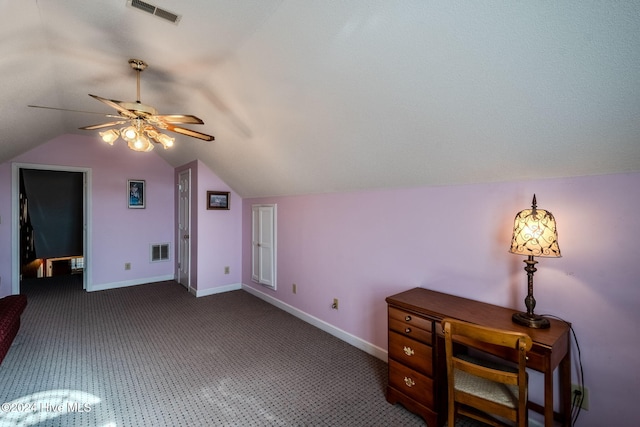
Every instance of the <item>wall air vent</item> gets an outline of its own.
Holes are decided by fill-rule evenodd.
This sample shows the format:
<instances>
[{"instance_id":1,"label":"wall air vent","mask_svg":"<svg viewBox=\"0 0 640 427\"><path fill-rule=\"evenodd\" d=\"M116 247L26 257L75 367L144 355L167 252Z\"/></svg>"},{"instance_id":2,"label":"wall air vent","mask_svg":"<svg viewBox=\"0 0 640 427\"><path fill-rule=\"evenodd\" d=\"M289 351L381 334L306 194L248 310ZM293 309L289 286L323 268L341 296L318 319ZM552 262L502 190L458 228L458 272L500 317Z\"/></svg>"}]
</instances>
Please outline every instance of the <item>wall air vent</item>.
<instances>
[{"instance_id":1,"label":"wall air vent","mask_svg":"<svg viewBox=\"0 0 640 427\"><path fill-rule=\"evenodd\" d=\"M127 0L127 5L133 8L140 10L158 17L173 23L177 25L179 22L182 16L173 13L161 8L155 6L149 3L139 0Z\"/></svg>"},{"instance_id":2,"label":"wall air vent","mask_svg":"<svg viewBox=\"0 0 640 427\"><path fill-rule=\"evenodd\" d=\"M165 261L169 260L169 243L165 243L161 244L151 244L151 262L156 262Z\"/></svg>"}]
</instances>

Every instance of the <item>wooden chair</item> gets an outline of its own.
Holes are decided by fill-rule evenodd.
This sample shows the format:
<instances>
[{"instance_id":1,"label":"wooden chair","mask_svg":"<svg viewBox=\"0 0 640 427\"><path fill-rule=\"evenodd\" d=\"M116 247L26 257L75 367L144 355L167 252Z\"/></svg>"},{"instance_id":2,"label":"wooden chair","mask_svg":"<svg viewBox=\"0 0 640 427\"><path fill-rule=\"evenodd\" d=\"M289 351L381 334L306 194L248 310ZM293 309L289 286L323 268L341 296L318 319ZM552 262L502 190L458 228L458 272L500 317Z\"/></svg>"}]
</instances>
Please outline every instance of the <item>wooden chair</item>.
<instances>
[{"instance_id":1,"label":"wooden chair","mask_svg":"<svg viewBox=\"0 0 640 427\"><path fill-rule=\"evenodd\" d=\"M448 318L442 320L444 336L448 379L448 427L454 427L457 414L465 415L493 426L509 426L504 420L509 420L519 427L526 427L528 423L527 402L528 401L526 363L526 352L531 349L532 341L527 334L480 326ZM498 353L518 362L516 364L494 359L490 361L466 354L461 346L478 351L492 349L491 354Z\"/></svg>"}]
</instances>

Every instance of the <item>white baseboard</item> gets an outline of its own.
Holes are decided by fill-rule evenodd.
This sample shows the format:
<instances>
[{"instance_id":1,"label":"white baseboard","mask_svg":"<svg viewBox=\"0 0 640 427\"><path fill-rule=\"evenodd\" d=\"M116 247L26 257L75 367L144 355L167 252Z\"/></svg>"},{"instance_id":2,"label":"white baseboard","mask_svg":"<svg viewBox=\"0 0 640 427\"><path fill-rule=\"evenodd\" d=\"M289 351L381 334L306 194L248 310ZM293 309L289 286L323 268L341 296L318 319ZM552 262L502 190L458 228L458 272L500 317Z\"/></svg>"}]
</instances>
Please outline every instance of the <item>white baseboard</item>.
<instances>
[{"instance_id":1,"label":"white baseboard","mask_svg":"<svg viewBox=\"0 0 640 427\"><path fill-rule=\"evenodd\" d=\"M158 282L165 281L174 280L174 275L165 275L167 276L162 276L132 280L119 282L115 282L95 285L95 284L87 286L87 291L89 292L120 288L125 287L133 286Z\"/></svg>"},{"instance_id":2,"label":"white baseboard","mask_svg":"<svg viewBox=\"0 0 640 427\"><path fill-rule=\"evenodd\" d=\"M242 286L241 282L236 284L232 284L218 287L204 289L200 290L201 289L195 289L195 291L192 287L189 291L197 297L202 297L221 293L238 290L242 290Z\"/></svg>"},{"instance_id":3,"label":"white baseboard","mask_svg":"<svg viewBox=\"0 0 640 427\"><path fill-rule=\"evenodd\" d=\"M316 317L308 314L252 287L242 284L242 289L263 300L316 327L377 358L385 362L388 360L388 354L386 350L367 342Z\"/></svg>"}]
</instances>

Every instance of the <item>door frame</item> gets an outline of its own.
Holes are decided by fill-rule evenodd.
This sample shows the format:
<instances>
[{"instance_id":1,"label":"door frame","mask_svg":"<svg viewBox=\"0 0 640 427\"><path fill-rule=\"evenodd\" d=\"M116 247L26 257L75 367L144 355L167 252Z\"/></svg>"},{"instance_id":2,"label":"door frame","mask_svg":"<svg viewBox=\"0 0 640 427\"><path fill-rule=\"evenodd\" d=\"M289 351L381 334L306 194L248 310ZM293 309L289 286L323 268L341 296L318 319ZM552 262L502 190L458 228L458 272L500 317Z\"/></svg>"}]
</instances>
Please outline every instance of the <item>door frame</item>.
<instances>
[{"instance_id":1,"label":"door frame","mask_svg":"<svg viewBox=\"0 0 640 427\"><path fill-rule=\"evenodd\" d=\"M254 204L252 207L252 233L251 275L252 281L263 285L277 291L277 204ZM265 254L268 254L269 264L268 269L270 273L268 278L264 276L265 265ZM263 237L265 228L268 228L268 232L269 242L265 247ZM269 219L265 220L265 212L269 212Z\"/></svg>"},{"instance_id":2,"label":"door frame","mask_svg":"<svg viewBox=\"0 0 640 427\"><path fill-rule=\"evenodd\" d=\"M83 288L87 291L92 291L91 271L92 259L90 247L92 222L91 218L92 206L91 198L92 178L92 170L89 168L53 165L34 164L26 163L12 163L11 203L12 205L11 239L12 251L12 294L20 294L20 246L19 237L20 233L19 216L19 204L20 180L19 176L20 169L29 169L46 170L68 172L79 172L83 174L83 250L84 265L83 270Z\"/></svg>"}]
</instances>

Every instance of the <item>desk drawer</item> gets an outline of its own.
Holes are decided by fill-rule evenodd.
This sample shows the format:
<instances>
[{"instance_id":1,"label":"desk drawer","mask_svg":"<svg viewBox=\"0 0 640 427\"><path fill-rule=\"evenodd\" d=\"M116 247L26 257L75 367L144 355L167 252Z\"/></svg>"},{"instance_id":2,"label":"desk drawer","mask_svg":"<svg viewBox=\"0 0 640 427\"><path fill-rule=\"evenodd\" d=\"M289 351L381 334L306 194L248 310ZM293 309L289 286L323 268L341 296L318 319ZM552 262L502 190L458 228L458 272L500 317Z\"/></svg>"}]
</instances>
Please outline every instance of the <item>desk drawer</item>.
<instances>
[{"instance_id":1,"label":"desk drawer","mask_svg":"<svg viewBox=\"0 0 640 427\"><path fill-rule=\"evenodd\" d=\"M433 395L433 383L432 379L413 370L391 359L389 361L389 384L397 390L428 408L432 408L434 400Z\"/></svg>"},{"instance_id":2,"label":"desk drawer","mask_svg":"<svg viewBox=\"0 0 640 427\"><path fill-rule=\"evenodd\" d=\"M410 325L403 321L398 320L393 318L389 318L389 329L399 333L403 335L428 344L432 344L433 341L432 332Z\"/></svg>"},{"instance_id":3,"label":"desk drawer","mask_svg":"<svg viewBox=\"0 0 640 427\"><path fill-rule=\"evenodd\" d=\"M433 342L433 321L401 310L393 307L389 307L389 329L393 330L404 335L409 336L420 341L430 344Z\"/></svg>"},{"instance_id":4,"label":"desk drawer","mask_svg":"<svg viewBox=\"0 0 640 427\"><path fill-rule=\"evenodd\" d=\"M424 344L394 332L389 331L389 357L426 375L432 376L433 370L433 350L430 345Z\"/></svg>"},{"instance_id":5,"label":"desk drawer","mask_svg":"<svg viewBox=\"0 0 640 427\"><path fill-rule=\"evenodd\" d=\"M546 361L545 357L541 354L529 351L527 354L527 367L540 372L546 372Z\"/></svg>"}]
</instances>

